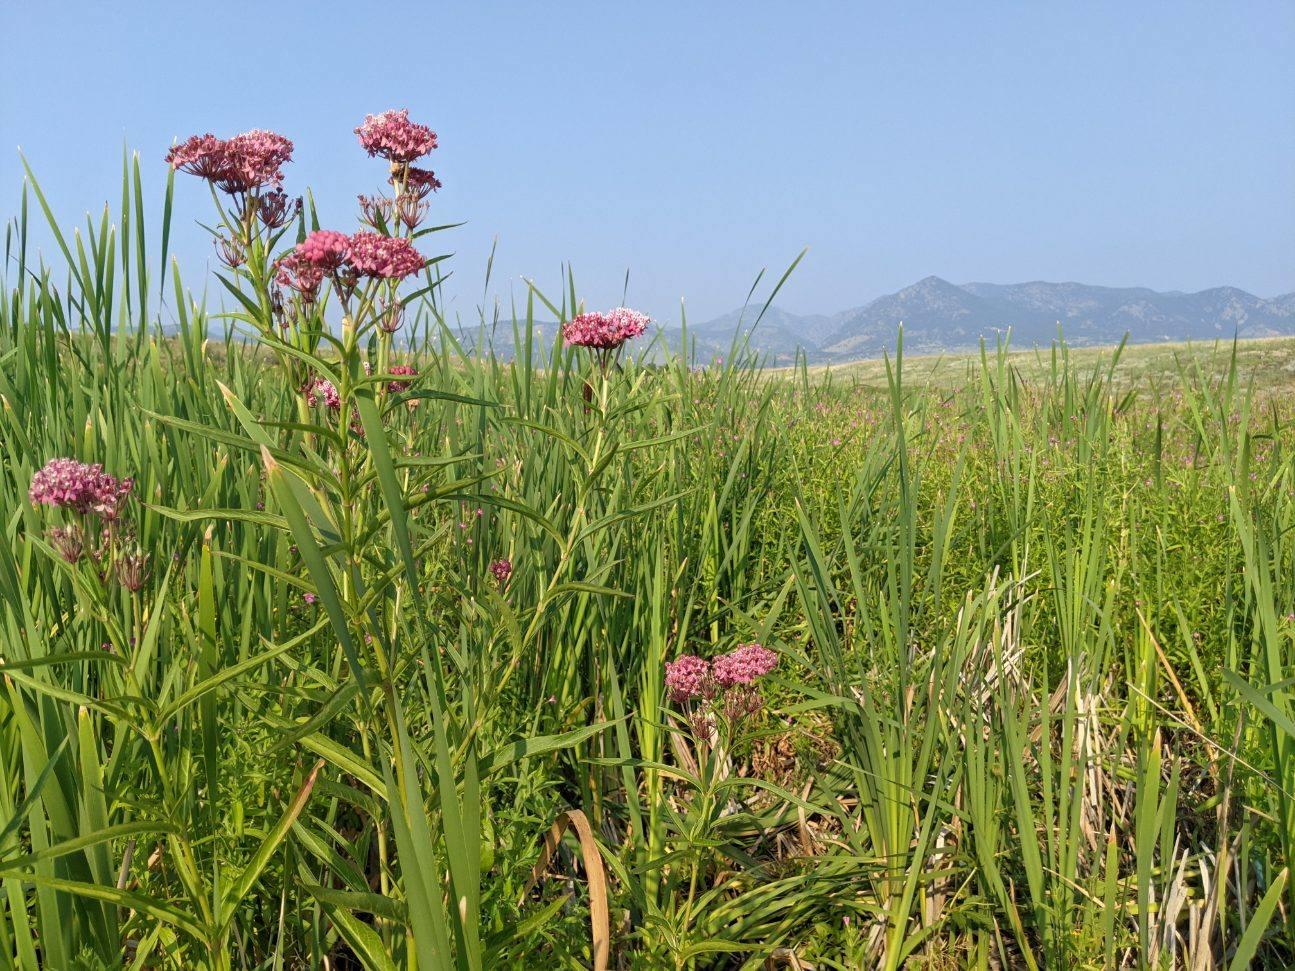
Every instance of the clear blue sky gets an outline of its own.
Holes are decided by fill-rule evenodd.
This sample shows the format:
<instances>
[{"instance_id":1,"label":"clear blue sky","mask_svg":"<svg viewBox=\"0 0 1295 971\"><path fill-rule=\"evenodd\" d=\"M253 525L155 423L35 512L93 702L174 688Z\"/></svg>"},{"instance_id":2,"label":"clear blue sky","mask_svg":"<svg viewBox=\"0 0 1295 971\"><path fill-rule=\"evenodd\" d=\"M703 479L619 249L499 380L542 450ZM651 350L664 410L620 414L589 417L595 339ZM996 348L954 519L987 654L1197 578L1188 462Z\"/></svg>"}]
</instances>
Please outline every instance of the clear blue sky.
<instances>
[{"instance_id":1,"label":"clear blue sky","mask_svg":"<svg viewBox=\"0 0 1295 971\"><path fill-rule=\"evenodd\" d=\"M15 212L21 181L16 147L21 144L61 216L76 217L117 196L122 140L142 153L147 180L161 187L164 154L173 139L208 130L227 136L257 126L281 131L297 142L287 188L313 187L327 224L352 226L355 194L378 189L385 172L360 150L351 131L366 113L404 105L441 134L431 165L446 183L434 206L439 221L470 221L441 242L456 255L455 307L474 318L492 238L499 237L495 290L505 295L524 275L555 288L561 261L570 260L591 307L617 303L628 266L631 303L670 321L686 296L690 320L703 320L738 305L761 266L775 275L806 245L811 251L778 302L797 313L839 311L933 273L957 282L1043 279L1192 290L1228 283L1268 296L1295 289L1295 2L1185 3L563 3L108 3L0 1L6 61L0 95L0 213ZM211 249L192 221L208 217L209 201L197 180L180 176L176 245L189 283L196 286Z\"/></svg>"}]
</instances>

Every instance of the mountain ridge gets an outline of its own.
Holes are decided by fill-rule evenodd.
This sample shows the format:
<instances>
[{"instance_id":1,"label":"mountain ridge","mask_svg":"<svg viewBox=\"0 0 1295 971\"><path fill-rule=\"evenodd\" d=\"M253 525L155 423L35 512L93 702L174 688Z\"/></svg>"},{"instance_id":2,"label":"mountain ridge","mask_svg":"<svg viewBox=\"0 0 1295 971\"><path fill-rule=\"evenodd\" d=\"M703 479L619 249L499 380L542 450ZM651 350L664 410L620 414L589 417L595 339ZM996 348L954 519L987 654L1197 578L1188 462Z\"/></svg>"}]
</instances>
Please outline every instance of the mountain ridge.
<instances>
[{"instance_id":1,"label":"mountain ridge","mask_svg":"<svg viewBox=\"0 0 1295 971\"><path fill-rule=\"evenodd\" d=\"M797 315L773 304L752 332L758 309L737 310L689 328L699 352L726 353L738 328L750 335L750 346L774 363L785 363L802 350L811 362L843 361L877 355L893 349L899 326L903 322L905 347L915 353L970 349L1011 329L1013 342L1022 347L1053 340L1059 329L1068 342L1077 346L1116 343L1127 336L1132 343L1295 334L1295 292L1264 299L1234 286L1217 286L1194 292L1154 290L1146 287L1106 287L1070 281L1056 282L1038 280L1012 284L973 282L957 285L933 274L899 290L837 314Z\"/></svg>"}]
</instances>

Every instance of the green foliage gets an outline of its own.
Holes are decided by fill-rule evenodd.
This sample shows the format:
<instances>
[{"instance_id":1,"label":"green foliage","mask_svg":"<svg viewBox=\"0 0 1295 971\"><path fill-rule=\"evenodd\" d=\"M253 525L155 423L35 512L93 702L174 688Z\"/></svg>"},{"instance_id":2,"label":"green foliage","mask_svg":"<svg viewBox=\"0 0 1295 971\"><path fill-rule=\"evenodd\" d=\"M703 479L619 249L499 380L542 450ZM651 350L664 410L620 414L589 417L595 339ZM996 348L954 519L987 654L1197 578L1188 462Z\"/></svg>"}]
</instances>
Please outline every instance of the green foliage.
<instances>
[{"instance_id":1,"label":"green foliage","mask_svg":"<svg viewBox=\"0 0 1295 971\"><path fill-rule=\"evenodd\" d=\"M763 373L737 343L723 366L695 369L687 358L600 368L574 348L536 342L535 317L579 312L573 278L553 302L534 289L512 313L516 360L463 352L441 304L439 260L405 302L403 344L377 333L358 310L337 334L317 315L280 328L266 283L280 237L262 239L220 292L233 312L210 312L167 263L171 186L150 234L136 162L126 159L120 212L68 236L49 218L60 266L32 259L28 199L51 216L34 178L7 233L0 324L0 674L0 965L24 968L589 967L607 947L612 967L733 968L804 962L820 967L1288 967L1294 959L1295 733L1295 469L1289 398L1252 385L1247 349L1157 351L1157 368L1129 368L1143 351L1034 355L1029 371L1002 345L959 365L957 381L911 380L903 357L841 374ZM135 479L128 540L149 562L138 591L119 583L105 559L60 557L48 531L67 515L27 501L32 472L64 454ZM663 663L756 640L781 654L761 712L717 729L690 720L665 693ZM531 874L547 830L570 807L589 819L588 840L560 837L548 873ZM329 375L343 403L336 414L308 406L300 390L310 374ZM585 881L595 855L606 868L608 901ZM408 390L388 387L396 362L420 369Z\"/></svg>"}]
</instances>

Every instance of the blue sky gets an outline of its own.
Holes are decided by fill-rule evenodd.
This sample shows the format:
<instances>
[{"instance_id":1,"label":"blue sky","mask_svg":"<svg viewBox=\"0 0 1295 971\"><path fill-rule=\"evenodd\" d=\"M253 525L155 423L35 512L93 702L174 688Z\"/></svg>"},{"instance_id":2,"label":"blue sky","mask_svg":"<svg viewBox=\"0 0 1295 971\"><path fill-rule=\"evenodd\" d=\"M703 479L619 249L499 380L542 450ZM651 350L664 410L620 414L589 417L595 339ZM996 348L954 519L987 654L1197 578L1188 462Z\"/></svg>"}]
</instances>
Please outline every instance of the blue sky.
<instances>
[{"instance_id":1,"label":"blue sky","mask_svg":"<svg viewBox=\"0 0 1295 971\"><path fill-rule=\"evenodd\" d=\"M630 269L629 302L665 320L677 319L681 296L695 322L737 307L762 266L776 276L805 245L811 250L778 302L796 312L836 312L934 273L957 282L1042 279L1191 290L1227 283L1269 296L1295 287L1295 3L727 3L303 3L4 3L0 31L6 38L5 84L0 87L0 213L15 213L22 179L16 148L21 145L61 217L75 218L117 196L122 143L138 149L159 197L171 140L207 130L227 136L256 126L282 131L297 143L286 186L295 193L312 186L326 224L351 228L355 194L379 188L384 168L361 152L351 131L366 113L404 105L441 135L430 164L446 184L434 203L438 221L470 221L440 242L455 253L454 308L474 320L492 240L498 238L493 291L523 293L522 276L556 289L561 263L570 260L589 306L615 305ZM198 285L211 250L194 220L208 218L209 199L196 179L178 177L176 247L189 285Z\"/></svg>"}]
</instances>

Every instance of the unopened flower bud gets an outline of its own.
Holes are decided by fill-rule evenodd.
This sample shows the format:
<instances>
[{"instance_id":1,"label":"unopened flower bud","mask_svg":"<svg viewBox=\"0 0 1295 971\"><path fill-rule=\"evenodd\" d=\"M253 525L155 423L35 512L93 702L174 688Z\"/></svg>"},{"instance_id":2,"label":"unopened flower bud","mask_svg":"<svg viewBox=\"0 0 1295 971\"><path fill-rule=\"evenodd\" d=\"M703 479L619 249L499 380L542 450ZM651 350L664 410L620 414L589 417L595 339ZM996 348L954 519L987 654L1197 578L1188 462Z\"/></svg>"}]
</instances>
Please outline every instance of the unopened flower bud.
<instances>
[{"instance_id":1,"label":"unopened flower bud","mask_svg":"<svg viewBox=\"0 0 1295 971\"><path fill-rule=\"evenodd\" d=\"M119 584L132 592L138 592L145 584L148 578L148 554L140 552L120 554L114 564L115 575Z\"/></svg>"},{"instance_id":2,"label":"unopened flower bud","mask_svg":"<svg viewBox=\"0 0 1295 971\"><path fill-rule=\"evenodd\" d=\"M74 564L80 561L85 553L84 534L80 527L75 524L50 529L47 535L49 542L66 562Z\"/></svg>"}]
</instances>

